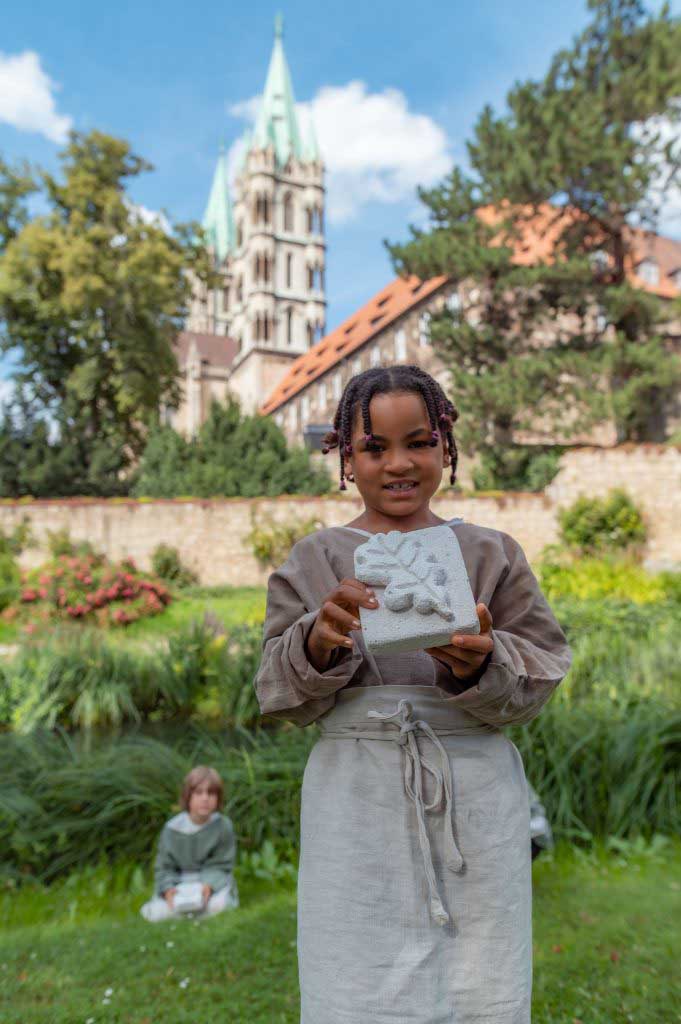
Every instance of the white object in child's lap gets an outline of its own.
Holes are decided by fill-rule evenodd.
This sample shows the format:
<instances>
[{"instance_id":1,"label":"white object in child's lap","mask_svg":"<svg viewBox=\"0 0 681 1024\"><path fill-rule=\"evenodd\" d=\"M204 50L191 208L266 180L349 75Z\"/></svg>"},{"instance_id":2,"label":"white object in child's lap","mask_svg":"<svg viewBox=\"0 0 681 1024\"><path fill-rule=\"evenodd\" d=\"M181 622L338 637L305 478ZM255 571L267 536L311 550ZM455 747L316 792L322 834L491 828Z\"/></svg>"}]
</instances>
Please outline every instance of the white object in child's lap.
<instances>
[{"instance_id":1,"label":"white object in child's lap","mask_svg":"<svg viewBox=\"0 0 681 1024\"><path fill-rule=\"evenodd\" d=\"M201 882L181 882L177 885L173 900L173 909L179 913L187 913L199 911L204 907L203 888Z\"/></svg>"},{"instance_id":2,"label":"white object in child's lap","mask_svg":"<svg viewBox=\"0 0 681 1024\"><path fill-rule=\"evenodd\" d=\"M397 531L376 534L356 549L354 559L356 578L375 589L379 607L373 610L360 608L362 634L368 650L374 653L404 652L449 644L453 633L477 634L480 630L474 599L458 540L450 527L444 524L405 533Z\"/></svg>"}]
</instances>

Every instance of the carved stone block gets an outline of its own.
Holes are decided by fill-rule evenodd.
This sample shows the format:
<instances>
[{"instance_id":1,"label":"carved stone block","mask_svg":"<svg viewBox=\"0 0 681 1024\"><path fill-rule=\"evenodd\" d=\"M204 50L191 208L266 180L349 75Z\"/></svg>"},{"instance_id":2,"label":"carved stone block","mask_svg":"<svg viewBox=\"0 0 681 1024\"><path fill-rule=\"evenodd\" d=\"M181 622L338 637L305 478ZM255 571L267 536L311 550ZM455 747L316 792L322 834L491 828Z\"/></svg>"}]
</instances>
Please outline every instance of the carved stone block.
<instances>
[{"instance_id":1,"label":"carved stone block","mask_svg":"<svg viewBox=\"0 0 681 1024\"><path fill-rule=\"evenodd\" d=\"M444 524L405 533L397 531L376 534L356 549L354 557L355 577L373 587L378 601L378 609L360 609L362 632L367 648L374 653L402 652L449 644L452 633L480 633L475 602L457 537L451 527Z\"/></svg>"}]
</instances>

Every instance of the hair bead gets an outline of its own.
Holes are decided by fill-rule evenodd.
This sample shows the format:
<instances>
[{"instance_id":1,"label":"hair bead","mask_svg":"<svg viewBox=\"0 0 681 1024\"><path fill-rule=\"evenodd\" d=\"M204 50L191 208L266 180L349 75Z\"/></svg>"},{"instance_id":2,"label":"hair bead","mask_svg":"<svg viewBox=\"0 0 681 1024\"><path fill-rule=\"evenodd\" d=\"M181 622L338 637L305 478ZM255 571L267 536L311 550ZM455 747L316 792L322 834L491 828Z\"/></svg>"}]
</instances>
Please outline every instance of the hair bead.
<instances>
[{"instance_id":1,"label":"hair bead","mask_svg":"<svg viewBox=\"0 0 681 1024\"><path fill-rule=\"evenodd\" d=\"M341 479L340 483L339 488L342 491L346 491L347 487L344 479Z\"/></svg>"}]
</instances>

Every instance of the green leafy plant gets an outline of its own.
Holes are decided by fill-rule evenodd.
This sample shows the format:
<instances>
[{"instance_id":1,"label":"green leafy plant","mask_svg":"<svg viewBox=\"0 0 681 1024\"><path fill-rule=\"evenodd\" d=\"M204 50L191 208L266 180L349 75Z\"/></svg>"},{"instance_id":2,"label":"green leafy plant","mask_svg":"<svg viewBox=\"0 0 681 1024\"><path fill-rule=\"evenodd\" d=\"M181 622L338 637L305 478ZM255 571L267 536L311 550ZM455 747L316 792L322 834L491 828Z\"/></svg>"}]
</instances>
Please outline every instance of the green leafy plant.
<instances>
[{"instance_id":1,"label":"green leafy plant","mask_svg":"<svg viewBox=\"0 0 681 1024\"><path fill-rule=\"evenodd\" d=\"M296 542L306 536L324 527L324 523L316 518L310 518L300 521L275 522L271 518L254 524L251 530L244 539L244 543L249 545L259 563L264 567L275 567L283 563L289 555L291 549Z\"/></svg>"},{"instance_id":2,"label":"green leafy plant","mask_svg":"<svg viewBox=\"0 0 681 1024\"><path fill-rule=\"evenodd\" d=\"M198 582L198 577L182 563L177 549L164 543L160 543L152 552L151 561L153 574L166 582L174 584L179 587L184 587L192 585Z\"/></svg>"},{"instance_id":3,"label":"green leafy plant","mask_svg":"<svg viewBox=\"0 0 681 1024\"><path fill-rule=\"evenodd\" d=\"M561 538L568 547L582 554L592 554L605 551L635 550L645 542L647 532L641 513L625 490L615 489L604 498L580 497L570 506L559 512Z\"/></svg>"},{"instance_id":4,"label":"green leafy plant","mask_svg":"<svg viewBox=\"0 0 681 1024\"><path fill-rule=\"evenodd\" d=\"M124 626L146 616L158 614L170 603L172 596L168 588L160 581L138 571L132 559L126 559L119 563L110 563L104 556L95 554L75 555L61 554L56 558L35 569L22 573L19 597L1 613L5 621L24 623L26 632L32 633L41 625L58 621L74 621L90 623L101 627Z\"/></svg>"}]
</instances>

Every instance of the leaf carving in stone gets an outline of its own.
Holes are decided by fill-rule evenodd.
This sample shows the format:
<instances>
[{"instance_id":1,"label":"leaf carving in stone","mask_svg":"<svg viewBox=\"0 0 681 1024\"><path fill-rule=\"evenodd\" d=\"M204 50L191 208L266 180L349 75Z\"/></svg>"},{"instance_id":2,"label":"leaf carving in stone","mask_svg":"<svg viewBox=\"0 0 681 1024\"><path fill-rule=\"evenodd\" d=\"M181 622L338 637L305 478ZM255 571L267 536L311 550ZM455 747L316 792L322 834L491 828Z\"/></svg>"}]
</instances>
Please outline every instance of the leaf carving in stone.
<instances>
[{"instance_id":1,"label":"leaf carving in stone","mask_svg":"<svg viewBox=\"0 0 681 1024\"><path fill-rule=\"evenodd\" d=\"M355 556L356 575L359 580L371 585L385 585L384 602L386 607L394 612L401 612L413 607L420 614L436 613L448 621L454 618L447 589L448 575L444 567L440 566L435 555L423 551L421 542L400 531L392 531L386 534L378 533L358 549Z\"/></svg>"}]
</instances>

